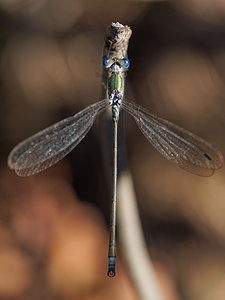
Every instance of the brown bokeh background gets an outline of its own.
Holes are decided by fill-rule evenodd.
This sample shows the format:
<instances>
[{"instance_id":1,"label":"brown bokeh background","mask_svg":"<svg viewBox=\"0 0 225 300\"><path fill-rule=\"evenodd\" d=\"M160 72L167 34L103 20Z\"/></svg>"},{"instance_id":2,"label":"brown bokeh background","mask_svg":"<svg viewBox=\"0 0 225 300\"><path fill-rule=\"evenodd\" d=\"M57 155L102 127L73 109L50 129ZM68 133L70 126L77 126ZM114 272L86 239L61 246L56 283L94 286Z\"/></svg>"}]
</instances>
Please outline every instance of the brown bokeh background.
<instances>
[{"instance_id":1,"label":"brown bokeh background","mask_svg":"<svg viewBox=\"0 0 225 300\"><path fill-rule=\"evenodd\" d=\"M133 33L130 41L129 54L131 65L128 75L126 97L209 140L225 154L225 1L198 0L188 1L147 1L27 0L0 0L0 135L1 139L0 192L0 299L32 300L37 299L59 300L90 299L138 299L127 272L122 257L118 256L117 278L111 279L106 278L107 264L109 198L104 190L105 181L98 122L94 124L92 130L76 149L57 165L37 175L27 178L17 177L7 166L7 156L12 147L20 141L51 124L64 118L99 100L101 88L101 59L104 33L107 26L114 21L131 26ZM124 116L124 127L129 166L133 175L145 236L161 287L166 300L190 299L195 300L225 300L225 169L220 169L213 177L203 178L187 173L168 162L155 151L140 132L135 123L129 116Z\"/></svg>"}]
</instances>

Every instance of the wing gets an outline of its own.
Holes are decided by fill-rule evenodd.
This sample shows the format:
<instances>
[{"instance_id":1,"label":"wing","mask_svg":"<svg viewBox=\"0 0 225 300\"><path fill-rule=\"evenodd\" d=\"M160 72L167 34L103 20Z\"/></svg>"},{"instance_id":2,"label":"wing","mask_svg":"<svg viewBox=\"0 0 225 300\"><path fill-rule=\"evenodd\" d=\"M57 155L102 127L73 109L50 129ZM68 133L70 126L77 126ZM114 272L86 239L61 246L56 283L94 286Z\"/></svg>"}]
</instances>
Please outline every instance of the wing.
<instances>
[{"instance_id":1,"label":"wing","mask_svg":"<svg viewBox=\"0 0 225 300\"><path fill-rule=\"evenodd\" d=\"M143 108L129 102L123 102L122 105L123 109L133 116L142 132L149 141L164 157L180 166L182 168L197 175L204 176L211 176L214 172L214 170L221 168L223 164L223 157L220 151L219 151L212 145L208 142L186 130L166 120L148 112Z\"/></svg>"},{"instance_id":2,"label":"wing","mask_svg":"<svg viewBox=\"0 0 225 300\"><path fill-rule=\"evenodd\" d=\"M105 108L107 103L105 99L89 106L73 116L67 118L51 126L20 143L10 152L8 159L8 164L11 169L14 169L17 174L21 176L26 176L35 174L51 166L59 161L75 147L83 139L90 129L97 114L98 114Z\"/></svg>"}]
</instances>

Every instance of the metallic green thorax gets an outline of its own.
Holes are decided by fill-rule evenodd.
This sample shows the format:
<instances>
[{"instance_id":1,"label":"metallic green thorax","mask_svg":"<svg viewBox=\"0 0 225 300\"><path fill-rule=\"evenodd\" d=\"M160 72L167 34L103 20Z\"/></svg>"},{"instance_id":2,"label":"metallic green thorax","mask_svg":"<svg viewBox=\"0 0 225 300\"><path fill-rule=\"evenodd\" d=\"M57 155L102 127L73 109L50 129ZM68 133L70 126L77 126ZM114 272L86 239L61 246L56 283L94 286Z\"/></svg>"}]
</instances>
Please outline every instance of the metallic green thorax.
<instances>
[{"instance_id":1,"label":"metallic green thorax","mask_svg":"<svg viewBox=\"0 0 225 300\"><path fill-rule=\"evenodd\" d=\"M112 74L109 79L108 82L108 90L110 95L114 90L120 91L118 92L121 92L123 87L122 84L123 86L123 81L119 74Z\"/></svg>"}]
</instances>

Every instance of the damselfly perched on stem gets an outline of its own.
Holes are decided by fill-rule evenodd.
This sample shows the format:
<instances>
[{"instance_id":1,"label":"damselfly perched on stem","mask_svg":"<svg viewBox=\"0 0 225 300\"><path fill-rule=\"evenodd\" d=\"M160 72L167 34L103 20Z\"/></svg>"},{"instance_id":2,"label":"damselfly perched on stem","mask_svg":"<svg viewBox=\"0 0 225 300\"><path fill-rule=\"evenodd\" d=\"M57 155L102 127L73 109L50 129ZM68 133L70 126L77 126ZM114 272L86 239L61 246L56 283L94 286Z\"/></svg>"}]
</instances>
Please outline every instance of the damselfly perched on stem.
<instances>
[{"instance_id":1,"label":"damselfly perched on stem","mask_svg":"<svg viewBox=\"0 0 225 300\"><path fill-rule=\"evenodd\" d=\"M116 213L117 191L117 135L120 112L121 108L133 116L135 120L142 132L152 145L167 159L175 163L182 168L188 171L201 176L210 176L223 165L223 155L213 145L188 131L172 123L149 112L145 109L124 99L124 88L125 76L130 64L126 54L121 51L119 56L113 56L111 51L114 46L112 40L111 48L109 52L103 55L103 65L107 72L106 93L106 98L96 103L89 106L73 116L65 119L57 123L38 133L17 145L9 154L8 163L9 167L15 171L19 176L28 176L39 172L55 164L76 147L89 131L97 115L109 107L111 108L113 129L113 160L112 183L112 204L108 260L108 276L111 277L115 276L116 247ZM128 41L131 34L131 30L128 26L122 27L129 30L129 34ZM120 24L116 23L118 28Z\"/></svg>"}]
</instances>

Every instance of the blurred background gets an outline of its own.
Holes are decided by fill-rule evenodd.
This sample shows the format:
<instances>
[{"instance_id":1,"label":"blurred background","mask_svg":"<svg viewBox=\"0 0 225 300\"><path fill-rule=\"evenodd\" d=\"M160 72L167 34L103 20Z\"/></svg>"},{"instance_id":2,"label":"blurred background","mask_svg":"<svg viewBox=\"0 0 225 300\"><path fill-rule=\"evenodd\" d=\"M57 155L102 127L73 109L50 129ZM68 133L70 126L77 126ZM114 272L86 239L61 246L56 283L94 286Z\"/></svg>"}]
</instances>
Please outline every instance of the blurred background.
<instances>
[{"instance_id":1,"label":"blurred background","mask_svg":"<svg viewBox=\"0 0 225 300\"><path fill-rule=\"evenodd\" d=\"M105 191L105 175L100 143L100 128L97 121L90 132L74 151L53 167L39 174L26 178L19 177L7 168L7 157L10 150L19 142L49 125L77 112L90 104L100 100L101 88L102 52L105 30L110 23L118 21L124 25L129 25L133 31L129 48L130 67L126 84L126 98L133 101L209 140L225 153L224 129L225 125L225 0L160 1L46 0L0 0L0 135L1 139L0 158L0 299L32 300L37 299L59 300L86 299L138 299L127 272L122 257L118 255L117 277L110 279L106 277L110 199ZM140 132L132 118L124 115L125 141L130 169L133 176L145 236L161 287L166 300L225 300L225 168L216 172L213 177L203 178L187 173L167 161L157 153Z\"/></svg>"}]
</instances>

